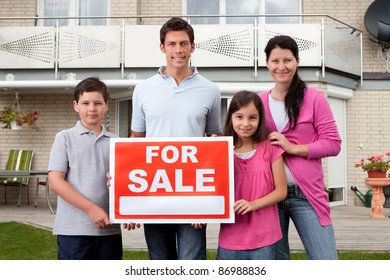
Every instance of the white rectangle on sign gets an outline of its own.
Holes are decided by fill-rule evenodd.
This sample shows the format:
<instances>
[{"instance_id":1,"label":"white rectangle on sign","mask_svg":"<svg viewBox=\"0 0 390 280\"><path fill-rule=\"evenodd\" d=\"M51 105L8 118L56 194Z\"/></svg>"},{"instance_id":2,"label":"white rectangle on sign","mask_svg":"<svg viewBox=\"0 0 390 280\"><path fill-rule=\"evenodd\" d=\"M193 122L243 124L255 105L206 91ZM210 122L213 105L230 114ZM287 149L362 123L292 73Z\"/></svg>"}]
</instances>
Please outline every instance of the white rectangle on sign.
<instances>
[{"instance_id":1,"label":"white rectangle on sign","mask_svg":"<svg viewBox=\"0 0 390 280\"><path fill-rule=\"evenodd\" d=\"M218 214L224 214L224 196L182 196L178 197L166 196L159 196L133 197L123 196L119 198L120 200L120 214L123 215L168 215L179 214L183 215ZM202 208L198 206L202 204ZM165 209L162 213L161 209Z\"/></svg>"}]
</instances>

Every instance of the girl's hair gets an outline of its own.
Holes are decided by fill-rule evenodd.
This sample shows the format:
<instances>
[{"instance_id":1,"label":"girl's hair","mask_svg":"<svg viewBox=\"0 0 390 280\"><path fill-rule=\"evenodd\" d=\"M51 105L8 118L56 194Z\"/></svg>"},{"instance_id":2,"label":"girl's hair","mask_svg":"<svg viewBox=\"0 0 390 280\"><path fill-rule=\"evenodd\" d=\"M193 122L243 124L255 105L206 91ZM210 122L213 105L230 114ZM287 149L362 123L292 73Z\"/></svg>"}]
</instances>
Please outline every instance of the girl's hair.
<instances>
[{"instance_id":1,"label":"girl's hair","mask_svg":"<svg viewBox=\"0 0 390 280\"><path fill-rule=\"evenodd\" d=\"M229 136L233 136L234 146L238 147L242 145L241 141L236 132L234 131L232 123L232 115L242 107L251 103L253 103L259 114L259 124L256 131L252 136L254 143L262 142L266 140L268 135L266 129L265 122L265 118L264 107L262 102L260 98L256 93L245 90L236 93L233 97L230 103L227 113L224 129L224 135Z\"/></svg>"},{"instance_id":2,"label":"girl's hair","mask_svg":"<svg viewBox=\"0 0 390 280\"><path fill-rule=\"evenodd\" d=\"M303 101L305 91L307 87L306 83L300 79L297 70L293 77L293 79L286 96L284 101L287 114L290 124L289 129L295 129L300 112L301 105ZM267 44L264 50L266 55L266 59L268 62L271 51L276 48L286 49L290 50L293 54L296 60L299 61L299 49L297 44L295 40L288 36L284 35L279 35L270 39Z\"/></svg>"},{"instance_id":3,"label":"girl's hair","mask_svg":"<svg viewBox=\"0 0 390 280\"><path fill-rule=\"evenodd\" d=\"M76 87L74 91L74 99L77 103L79 101L81 94L82 96L84 92L93 92L95 91L101 93L106 104L108 101L109 95L105 83L100 80L99 78L95 77L90 77L81 81Z\"/></svg>"},{"instance_id":4,"label":"girl's hair","mask_svg":"<svg viewBox=\"0 0 390 280\"><path fill-rule=\"evenodd\" d=\"M164 45L165 41L165 37L168 32L173 31L184 31L188 34L190 41L191 44L195 43L194 42L194 31L191 25L186 21L181 18L177 17L173 17L169 20L161 27L160 32L160 43Z\"/></svg>"}]
</instances>

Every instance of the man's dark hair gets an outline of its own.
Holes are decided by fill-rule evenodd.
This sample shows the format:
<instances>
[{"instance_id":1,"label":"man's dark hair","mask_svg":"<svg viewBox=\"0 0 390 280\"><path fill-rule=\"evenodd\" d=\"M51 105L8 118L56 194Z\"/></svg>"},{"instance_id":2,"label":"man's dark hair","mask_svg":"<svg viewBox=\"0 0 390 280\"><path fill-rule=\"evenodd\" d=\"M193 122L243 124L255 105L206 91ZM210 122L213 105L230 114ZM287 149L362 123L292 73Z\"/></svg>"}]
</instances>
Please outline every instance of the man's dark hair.
<instances>
[{"instance_id":1,"label":"man's dark hair","mask_svg":"<svg viewBox=\"0 0 390 280\"><path fill-rule=\"evenodd\" d=\"M188 34L190 41L191 44L195 43L194 42L194 31L191 25L186 21L181 18L177 17L174 17L169 20L161 27L160 32L160 41L164 46L165 38L166 34L171 31L184 31Z\"/></svg>"}]
</instances>

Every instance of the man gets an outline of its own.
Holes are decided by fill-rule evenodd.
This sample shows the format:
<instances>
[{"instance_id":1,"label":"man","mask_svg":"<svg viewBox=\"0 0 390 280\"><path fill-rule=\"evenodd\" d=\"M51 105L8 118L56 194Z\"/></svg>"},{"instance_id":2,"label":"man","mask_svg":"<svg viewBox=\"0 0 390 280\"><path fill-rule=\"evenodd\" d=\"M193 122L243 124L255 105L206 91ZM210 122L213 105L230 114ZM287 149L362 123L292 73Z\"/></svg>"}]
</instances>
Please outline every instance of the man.
<instances>
[{"instance_id":1,"label":"man","mask_svg":"<svg viewBox=\"0 0 390 280\"><path fill-rule=\"evenodd\" d=\"M195 48L193 28L183 19L174 17L167 21L160 30L160 49L166 56L166 66L160 67L157 74L136 86L133 96L133 108L131 137L200 137L215 134L222 134L220 111L220 92L216 85L200 75L195 67L190 67L189 62L191 55ZM144 224L145 237L148 247L150 259L154 260L175 259L206 259L206 225L198 224Z\"/></svg>"}]
</instances>

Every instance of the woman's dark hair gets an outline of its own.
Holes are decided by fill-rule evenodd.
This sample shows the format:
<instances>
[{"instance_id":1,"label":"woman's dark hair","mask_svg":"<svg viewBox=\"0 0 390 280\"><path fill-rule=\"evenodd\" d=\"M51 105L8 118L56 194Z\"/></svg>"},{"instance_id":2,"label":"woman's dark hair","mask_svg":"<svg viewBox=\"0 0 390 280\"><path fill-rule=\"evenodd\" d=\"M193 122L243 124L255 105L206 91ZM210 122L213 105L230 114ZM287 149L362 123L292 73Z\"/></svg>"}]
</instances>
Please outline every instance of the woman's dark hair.
<instances>
[{"instance_id":1,"label":"woman's dark hair","mask_svg":"<svg viewBox=\"0 0 390 280\"><path fill-rule=\"evenodd\" d=\"M262 102L260 98L256 93L245 90L236 93L233 97L230 103L227 113L224 129L224 136L233 136L234 146L238 147L242 145L240 139L235 131L234 131L232 123L232 117L233 113L237 111L242 107L251 103L253 103L259 114L259 124L256 131L252 136L255 143L261 142L266 140L268 135L266 129L265 122L265 118L264 107Z\"/></svg>"},{"instance_id":2,"label":"woman's dark hair","mask_svg":"<svg viewBox=\"0 0 390 280\"><path fill-rule=\"evenodd\" d=\"M177 17L174 17L169 20L161 27L160 32L160 43L164 45L165 39L166 34L171 31L184 31L188 34L190 41L191 44L195 43L194 42L194 31L191 25L186 21L181 18Z\"/></svg>"},{"instance_id":3,"label":"woman's dark hair","mask_svg":"<svg viewBox=\"0 0 390 280\"><path fill-rule=\"evenodd\" d=\"M285 98L285 106L290 125L289 129L295 129L299 117L301 105L303 101L305 91L307 87L306 83L300 79L297 70L293 77L293 79ZM264 50L266 55L266 59L268 62L271 51L276 48L286 49L290 50L293 54L296 60L299 61L299 49L297 44L295 40L288 36L284 35L279 35L270 39L267 44Z\"/></svg>"},{"instance_id":4,"label":"woman's dark hair","mask_svg":"<svg viewBox=\"0 0 390 280\"><path fill-rule=\"evenodd\" d=\"M106 104L108 101L109 95L105 83L100 80L99 78L95 77L90 77L81 81L76 87L74 91L74 99L77 103L79 101L81 94L82 96L84 92L91 92L95 91L101 93Z\"/></svg>"}]
</instances>

